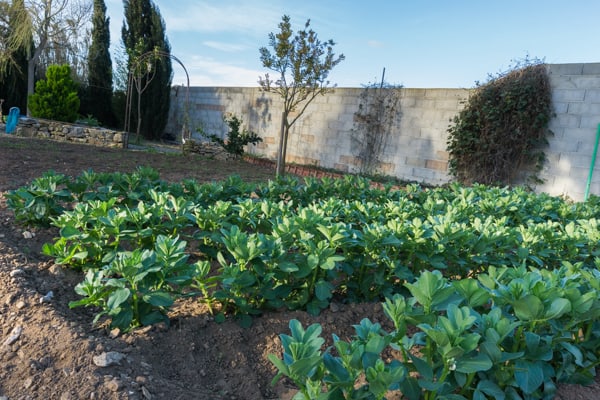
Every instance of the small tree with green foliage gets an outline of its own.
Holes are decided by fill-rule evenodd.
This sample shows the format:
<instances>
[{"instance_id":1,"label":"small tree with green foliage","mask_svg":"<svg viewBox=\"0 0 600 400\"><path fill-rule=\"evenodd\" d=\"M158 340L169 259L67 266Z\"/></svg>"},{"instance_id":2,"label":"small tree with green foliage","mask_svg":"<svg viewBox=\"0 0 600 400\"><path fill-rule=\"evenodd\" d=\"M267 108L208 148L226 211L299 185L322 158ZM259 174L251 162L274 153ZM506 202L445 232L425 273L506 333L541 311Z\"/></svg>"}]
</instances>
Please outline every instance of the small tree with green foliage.
<instances>
[{"instance_id":1,"label":"small tree with green foliage","mask_svg":"<svg viewBox=\"0 0 600 400\"><path fill-rule=\"evenodd\" d=\"M265 47L259 48L262 65L278 74L277 80L271 80L268 73L259 78L259 84L264 91L278 93L283 99L283 108L277 162L276 175L280 176L284 174L287 145L290 128L302 115L308 106L316 97L334 91L327 79L330 71L346 57L342 54L336 57L333 51L334 41L330 39L322 43L318 38L316 32L309 28L310 20L306 22L304 29L297 31L295 35L291 28L290 17L284 14L279 25L280 33L269 33L269 45L272 51ZM291 118L292 111L297 113Z\"/></svg>"},{"instance_id":2,"label":"small tree with green foliage","mask_svg":"<svg viewBox=\"0 0 600 400\"><path fill-rule=\"evenodd\" d=\"M263 140L254 132L244 129L240 130L243 120L232 114L227 114L223 116L223 121L228 125L229 131L226 139L222 139L221 137L214 134L203 134L213 142L219 145L228 153L235 157L243 156L245 146L251 144L255 145Z\"/></svg>"},{"instance_id":3,"label":"small tree with green foliage","mask_svg":"<svg viewBox=\"0 0 600 400\"><path fill-rule=\"evenodd\" d=\"M77 83L72 79L70 66L66 65L50 65L46 72L46 79L38 81L36 84L35 93L29 97L29 105L32 116L42 118L68 122L73 122L77 119L80 103L77 93Z\"/></svg>"}]
</instances>

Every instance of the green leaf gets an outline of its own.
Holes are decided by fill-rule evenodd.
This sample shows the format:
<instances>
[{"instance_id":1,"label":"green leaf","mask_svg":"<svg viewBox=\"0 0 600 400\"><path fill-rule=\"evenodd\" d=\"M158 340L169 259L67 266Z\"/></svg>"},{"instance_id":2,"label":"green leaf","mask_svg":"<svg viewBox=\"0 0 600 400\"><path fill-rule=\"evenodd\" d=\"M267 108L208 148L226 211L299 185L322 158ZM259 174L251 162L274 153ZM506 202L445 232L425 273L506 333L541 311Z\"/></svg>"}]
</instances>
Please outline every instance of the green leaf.
<instances>
[{"instance_id":1,"label":"green leaf","mask_svg":"<svg viewBox=\"0 0 600 400\"><path fill-rule=\"evenodd\" d=\"M143 300L153 306L158 307L169 307L173 304L174 300L169 293L160 291L155 291L157 292L152 292L148 293L143 296Z\"/></svg>"},{"instance_id":2,"label":"green leaf","mask_svg":"<svg viewBox=\"0 0 600 400\"><path fill-rule=\"evenodd\" d=\"M481 380L477 385L477 390L482 392L496 400L505 400L505 393L497 384L492 381L488 380Z\"/></svg>"},{"instance_id":3,"label":"green leaf","mask_svg":"<svg viewBox=\"0 0 600 400\"><path fill-rule=\"evenodd\" d=\"M121 304L127 301L131 293L128 288L118 288L112 292L108 298L107 303L107 308L111 310L119 308Z\"/></svg>"},{"instance_id":4,"label":"green leaf","mask_svg":"<svg viewBox=\"0 0 600 400\"><path fill-rule=\"evenodd\" d=\"M332 297L333 285L330 283L324 280L320 280L316 283L315 288L315 295L318 299L323 301L328 300Z\"/></svg>"},{"instance_id":5,"label":"green leaf","mask_svg":"<svg viewBox=\"0 0 600 400\"><path fill-rule=\"evenodd\" d=\"M350 374L339 359L330 355L329 353L325 353L323 357L324 364L327 369L335 378L336 382L348 382L350 379Z\"/></svg>"},{"instance_id":6,"label":"green leaf","mask_svg":"<svg viewBox=\"0 0 600 400\"><path fill-rule=\"evenodd\" d=\"M133 317L133 312L131 308L127 307L128 308L122 309L115 313L110 315L112 316L111 325L113 327L117 327L123 331L128 331L132 325Z\"/></svg>"},{"instance_id":7,"label":"green leaf","mask_svg":"<svg viewBox=\"0 0 600 400\"><path fill-rule=\"evenodd\" d=\"M214 321L219 324L223 323L226 321L226 317L224 313L220 312L214 316Z\"/></svg>"},{"instance_id":8,"label":"green leaf","mask_svg":"<svg viewBox=\"0 0 600 400\"><path fill-rule=\"evenodd\" d=\"M268 358L271 363L275 365L279 372L284 375L289 376L289 370L287 365L279 358L274 354L268 354Z\"/></svg>"},{"instance_id":9,"label":"green leaf","mask_svg":"<svg viewBox=\"0 0 600 400\"><path fill-rule=\"evenodd\" d=\"M76 228L70 225L67 225L60 229L60 236L66 239L69 239L81 235L81 232Z\"/></svg>"},{"instance_id":10,"label":"green leaf","mask_svg":"<svg viewBox=\"0 0 600 400\"><path fill-rule=\"evenodd\" d=\"M424 360L415 355L413 355L409 353L409 356L413 364L417 370L420 375L427 380L432 380L434 375L432 367Z\"/></svg>"},{"instance_id":11,"label":"green leaf","mask_svg":"<svg viewBox=\"0 0 600 400\"><path fill-rule=\"evenodd\" d=\"M322 359L320 355L316 356L310 357L294 361L288 368L292 377L305 377L309 378L313 376L316 371L318 366L322 364Z\"/></svg>"},{"instance_id":12,"label":"green leaf","mask_svg":"<svg viewBox=\"0 0 600 400\"><path fill-rule=\"evenodd\" d=\"M251 315L246 314L236 315L238 323L242 328L249 328L251 327L253 323L253 319Z\"/></svg>"},{"instance_id":13,"label":"green leaf","mask_svg":"<svg viewBox=\"0 0 600 400\"><path fill-rule=\"evenodd\" d=\"M514 302L513 305L515 314L520 320L525 321L531 321L539 319L543 315L544 307L542 302L536 295L529 294Z\"/></svg>"},{"instance_id":14,"label":"green leaf","mask_svg":"<svg viewBox=\"0 0 600 400\"><path fill-rule=\"evenodd\" d=\"M574 356L576 365L581 366L579 367L584 367L583 362L583 355L580 349L576 346L571 343L565 342L560 342L560 345L566 350Z\"/></svg>"},{"instance_id":15,"label":"green leaf","mask_svg":"<svg viewBox=\"0 0 600 400\"><path fill-rule=\"evenodd\" d=\"M458 360L456 362L456 371L464 373L469 374L482 371L486 371L492 368L493 364L489 357L485 354L480 353L476 355L477 356Z\"/></svg>"},{"instance_id":16,"label":"green leaf","mask_svg":"<svg viewBox=\"0 0 600 400\"><path fill-rule=\"evenodd\" d=\"M561 317L566 313L571 312L571 303L568 299L564 298L558 298L553 300L550 307L547 311L544 316L545 319L557 319Z\"/></svg>"},{"instance_id":17,"label":"green leaf","mask_svg":"<svg viewBox=\"0 0 600 400\"><path fill-rule=\"evenodd\" d=\"M325 261L320 264L320 268L324 270L331 270L335 268L336 262L339 262L344 260L344 256L329 256Z\"/></svg>"},{"instance_id":18,"label":"green leaf","mask_svg":"<svg viewBox=\"0 0 600 400\"><path fill-rule=\"evenodd\" d=\"M282 263L278 263L277 266L281 271L288 273L295 272L299 270L299 268L295 263L289 262L280 262Z\"/></svg>"},{"instance_id":19,"label":"green leaf","mask_svg":"<svg viewBox=\"0 0 600 400\"><path fill-rule=\"evenodd\" d=\"M377 354L380 354L384 349L387 345L388 343L385 339L385 338L379 335L374 335L370 337L365 346L365 351Z\"/></svg>"},{"instance_id":20,"label":"green leaf","mask_svg":"<svg viewBox=\"0 0 600 400\"><path fill-rule=\"evenodd\" d=\"M140 323L145 326L147 326L159 323L164 322L168 323L169 321L167 317L162 313L160 311L156 310L149 313L145 314L140 317Z\"/></svg>"},{"instance_id":21,"label":"green leaf","mask_svg":"<svg viewBox=\"0 0 600 400\"><path fill-rule=\"evenodd\" d=\"M518 386L525 394L531 394L539 388L544 383L544 374L541 362L532 362L523 359L515 361L515 379Z\"/></svg>"},{"instance_id":22,"label":"green leaf","mask_svg":"<svg viewBox=\"0 0 600 400\"><path fill-rule=\"evenodd\" d=\"M422 399L422 392L420 386L419 386L416 378L408 377L408 378L400 382L399 386L402 393L405 396L410 400L418 400Z\"/></svg>"}]
</instances>

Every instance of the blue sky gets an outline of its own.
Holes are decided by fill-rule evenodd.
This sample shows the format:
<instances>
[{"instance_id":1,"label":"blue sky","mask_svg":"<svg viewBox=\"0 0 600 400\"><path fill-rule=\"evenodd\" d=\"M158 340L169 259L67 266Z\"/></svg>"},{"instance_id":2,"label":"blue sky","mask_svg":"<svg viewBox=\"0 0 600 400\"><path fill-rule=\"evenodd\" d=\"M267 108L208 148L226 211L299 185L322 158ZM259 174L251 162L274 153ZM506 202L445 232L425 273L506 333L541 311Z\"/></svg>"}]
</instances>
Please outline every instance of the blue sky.
<instances>
[{"instance_id":1,"label":"blue sky","mask_svg":"<svg viewBox=\"0 0 600 400\"><path fill-rule=\"evenodd\" d=\"M331 72L329 79L340 87L356 87L380 80L382 71L386 67L386 81L412 88L472 88L476 81L484 81L488 75L506 69L516 59L523 59L526 55L543 59L548 63L600 62L600 1L594 0L453 0L155 0L165 21L172 54L182 61L189 73L191 86L257 86L258 76L267 72L260 63L258 49L268 45L268 33L276 31L282 15L289 15L294 29L302 28L307 19L311 18L311 26L322 40L332 39L337 43L333 51L345 54L346 59ZM107 12L111 19L111 46L116 47L121 43L120 34L123 18L122 0L106 0ZM186 80L183 71L175 62L173 85L183 84Z\"/></svg>"}]
</instances>

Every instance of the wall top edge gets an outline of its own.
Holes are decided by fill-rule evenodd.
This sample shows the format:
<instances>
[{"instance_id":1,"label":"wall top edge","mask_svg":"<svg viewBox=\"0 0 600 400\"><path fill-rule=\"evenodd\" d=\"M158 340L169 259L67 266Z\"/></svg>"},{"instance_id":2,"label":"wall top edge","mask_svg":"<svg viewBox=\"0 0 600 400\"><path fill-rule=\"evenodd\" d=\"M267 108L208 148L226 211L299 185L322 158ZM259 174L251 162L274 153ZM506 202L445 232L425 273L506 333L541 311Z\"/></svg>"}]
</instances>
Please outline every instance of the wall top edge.
<instances>
[{"instance_id":1,"label":"wall top edge","mask_svg":"<svg viewBox=\"0 0 600 400\"><path fill-rule=\"evenodd\" d=\"M554 70L567 69L579 67L592 70L593 71L600 70L600 60L599 62L579 63L545 63L549 68ZM235 89L238 90L261 90L260 86L246 86L224 85L219 86L190 86L190 89L219 90ZM401 89L422 90L470 90L474 88L474 84L472 87L404 87ZM339 86L333 89L339 89L343 90L352 89L364 89L364 87ZM176 88L181 89L183 85L172 85L172 89Z\"/></svg>"}]
</instances>

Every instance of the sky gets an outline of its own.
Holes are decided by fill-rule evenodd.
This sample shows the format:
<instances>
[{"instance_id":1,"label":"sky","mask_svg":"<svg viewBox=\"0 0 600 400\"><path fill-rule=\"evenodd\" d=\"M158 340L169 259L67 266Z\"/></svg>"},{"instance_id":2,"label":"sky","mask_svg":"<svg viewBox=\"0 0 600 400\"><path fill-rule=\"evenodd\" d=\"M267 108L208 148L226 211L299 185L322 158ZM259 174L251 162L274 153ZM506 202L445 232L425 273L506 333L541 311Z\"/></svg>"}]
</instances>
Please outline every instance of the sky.
<instances>
[{"instance_id":1,"label":"sky","mask_svg":"<svg viewBox=\"0 0 600 400\"><path fill-rule=\"evenodd\" d=\"M339 87L361 87L366 84L380 82L385 67L385 82L392 84L400 84L408 88L473 88L476 81L483 82L488 76L505 70L526 57L541 59L551 64L600 62L600 0L467 0L154 0L166 24L166 33L171 46L171 54L181 60L189 73L191 86L226 86L257 87L258 78L269 71L262 66L259 57L259 47L268 47L268 33L277 33L282 15L290 15L293 30L302 29L309 18L311 27L322 41L333 39L335 43L334 52L346 56L331 72L328 79ZM111 27L111 48L117 48L121 42L120 34L123 21L123 0L105 0ZM173 86L186 84L184 70L174 61Z\"/></svg>"}]
</instances>

